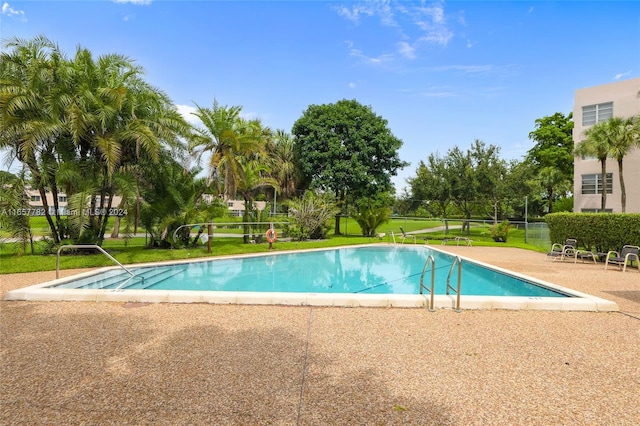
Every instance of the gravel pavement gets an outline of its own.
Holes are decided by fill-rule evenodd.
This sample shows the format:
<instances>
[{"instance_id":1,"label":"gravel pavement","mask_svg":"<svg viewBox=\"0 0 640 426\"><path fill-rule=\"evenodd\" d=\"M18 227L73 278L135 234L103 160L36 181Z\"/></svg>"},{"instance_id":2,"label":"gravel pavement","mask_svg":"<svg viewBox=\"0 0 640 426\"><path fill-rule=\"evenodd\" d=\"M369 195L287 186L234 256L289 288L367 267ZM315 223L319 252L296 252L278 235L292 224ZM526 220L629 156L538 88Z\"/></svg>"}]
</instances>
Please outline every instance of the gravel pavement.
<instances>
[{"instance_id":1,"label":"gravel pavement","mask_svg":"<svg viewBox=\"0 0 640 426\"><path fill-rule=\"evenodd\" d=\"M451 310L352 308L187 304L158 304L0 301L0 425L488 425L640 425L640 272L604 271L603 265L545 262L545 255L517 249L450 246L447 250L614 301L622 312L595 313L581 312L488 310L455 312ZM55 272L0 275L0 298L9 290L53 279ZM79 271L61 271L65 276Z\"/></svg>"}]
</instances>

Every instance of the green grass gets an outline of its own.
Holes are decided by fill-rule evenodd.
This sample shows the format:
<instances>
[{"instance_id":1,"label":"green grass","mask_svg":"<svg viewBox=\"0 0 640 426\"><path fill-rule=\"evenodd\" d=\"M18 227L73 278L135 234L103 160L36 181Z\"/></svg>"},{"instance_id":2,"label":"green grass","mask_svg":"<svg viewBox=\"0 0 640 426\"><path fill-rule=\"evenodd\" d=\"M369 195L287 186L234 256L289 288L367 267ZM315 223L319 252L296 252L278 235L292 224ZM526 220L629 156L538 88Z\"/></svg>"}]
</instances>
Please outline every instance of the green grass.
<instances>
[{"instance_id":1,"label":"green grass","mask_svg":"<svg viewBox=\"0 0 640 426\"><path fill-rule=\"evenodd\" d=\"M244 244L242 239L237 237L214 237L211 254L207 253L206 244L187 249L150 249L145 247L145 237L135 237L127 243L122 239L107 239L102 247L122 264L128 264L177 260L217 256L253 253L269 253L268 243ZM43 254L44 244L39 241L36 245L36 254L19 254L15 243L0 244L0 273L18 273L56 270L56 254ZM392 244L391 230L396 236L396 243L400 243L398 223L391 223L377 231L387 233L383 239L369 238L351 234L353 224L349 223L349 235L337 236L331 235L329 239L319 241L289 242L278 241L273 245L276 252L301 249L321 248L382 242ZM418 243L422 244L425 236L431 244L437 244L445 237L465 236L471 238L474 246L489 246L514 247L543 252L547 251L524 242L524 230L511 229L507 243L496 243L490 237L487 226L472 226L469 236L458 229L451 229L446 236L443 231L418 234ZM92 255L66 255L62 254L59 268L64 269L111 266L112 262L102 254ZM419 229L427 229L427 225L440 226L440 222L417 221L410 226L408 221L406 230ZM406 240L404 244L411 244L412 240Z\"/></svg>"}]
</instances>

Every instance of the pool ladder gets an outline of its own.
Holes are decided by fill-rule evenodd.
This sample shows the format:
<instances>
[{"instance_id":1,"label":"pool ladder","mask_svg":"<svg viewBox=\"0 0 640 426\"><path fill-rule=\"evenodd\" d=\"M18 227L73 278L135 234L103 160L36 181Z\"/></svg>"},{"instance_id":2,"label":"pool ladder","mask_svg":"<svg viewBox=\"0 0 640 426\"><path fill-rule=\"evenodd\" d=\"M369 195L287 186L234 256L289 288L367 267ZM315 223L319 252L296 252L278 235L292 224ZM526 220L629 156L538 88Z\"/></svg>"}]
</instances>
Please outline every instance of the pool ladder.
<instances>
[{"instance_id":1,"label":"pool ladder","mask_svg":"<svg viewBox=\"0 0 640 426\"><path fill-rule=\"evenodd\" d=\"M435 261L433 255L429 255L425 263L420 279L420 288L419 293L423 295L423 289L428 291L430 294L430 299L427 307L430 311L434 312L434 297L435 275ZM424 285L424 277L428 268L431 264L431 283L430 288Z\"/></svg>"},{"instance_id":2,"label":"pool ladder","mask_svg":"<svg viewBox=\"0 0 640 426\"><path fill-rule=\"evenodd\" d=\"M455 256L454 260L450 267L447 279L446 294L449 295L451 291L456 292L456 298L455 311L460 313L460 299L461 277L461 272L462 264L461 260L459 256ZM450 283L452 274L456 266L457 264L457 286L454 288Z\"/></svg>"},{"instance_id":3,"label":"pool ladder","mask_svg":"<svg viewBox=\"0 0 640 426\"><path fill-rule=\"evenodd\" d=\"M429 255L425 263L420 279L420 288L419 293L423 295L423 289L430 293L430 297L427 308L433 312L434 310L434 303L435 271L435 260L433 256ZM462 264L459 256L455 256L454 260L449 270L447 278L446 294L449 295L452 291L456 293L455 311L460 313L460 299L461 277L461 272ZM424 283L424 277L429 267L431 265L431 284L429 288ZM455 288L450 284L451 280L451 277L457 265L457 285Z\"/></svg>"}]
</instances>

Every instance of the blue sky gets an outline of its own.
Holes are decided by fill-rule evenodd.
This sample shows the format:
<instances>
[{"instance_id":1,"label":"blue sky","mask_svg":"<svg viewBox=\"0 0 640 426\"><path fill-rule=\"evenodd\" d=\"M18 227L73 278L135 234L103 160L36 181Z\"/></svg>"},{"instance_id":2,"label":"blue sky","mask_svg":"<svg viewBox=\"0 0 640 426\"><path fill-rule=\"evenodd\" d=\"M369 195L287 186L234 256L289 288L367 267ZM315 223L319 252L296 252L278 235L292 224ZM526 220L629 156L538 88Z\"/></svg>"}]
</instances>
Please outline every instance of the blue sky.
<instances>
[{"instance_id":1,"label":"blue sky","mask_svg":"<svg viewBox=\"0 0 640 426\"><path fill-rule=\"evenodd\" d=\"M197 103L209 107L215 98L222 104L242 106L244 115L260 118L266 126L288 130L310 104L332 103L342 99L356 99L387 120L391 131L404 142L399 156L412 164L394 179L398 192L405 184L405 178L413 176L418 163L434 151L443 154L456 145L466 150L476 138L501 147L503 159L520 159L533 144L528 138L537 117L572 111L574 90L640 76L640 2L557 1L553 2L527 1L414 1L217 1L107 0L103 1L2 1L0 20L0 38L30 38L41 33L57 43L70 57L79 44L97 54L124 53L146 69L148 81L166 92L185 114Z\"/></svg>"}]
</instances>

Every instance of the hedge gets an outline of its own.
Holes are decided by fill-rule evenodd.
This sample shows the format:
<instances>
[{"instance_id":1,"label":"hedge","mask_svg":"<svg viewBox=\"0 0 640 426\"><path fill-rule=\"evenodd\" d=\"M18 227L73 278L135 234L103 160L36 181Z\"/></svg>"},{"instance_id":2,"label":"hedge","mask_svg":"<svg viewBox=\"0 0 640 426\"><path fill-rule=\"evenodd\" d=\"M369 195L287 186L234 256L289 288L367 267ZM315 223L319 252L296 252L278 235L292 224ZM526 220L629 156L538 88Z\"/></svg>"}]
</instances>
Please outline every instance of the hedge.
<instances>
[{"instance_id":1,"label":"hedge","mask_svg":"<svg viewBox=\"0 0 640 426\"><path fill-rule=\"evenodd\" d=\"M569 213L563 212L549 214L544 218L549 228L550 240L555 243L562 243L569 238L577 239L579 247L583 247L589 250L606 253L610 250L619 251L625 244L640 246L640 214L632 214L614 213L610 214L598 213Z\"/></svg>"}]
</instances>

